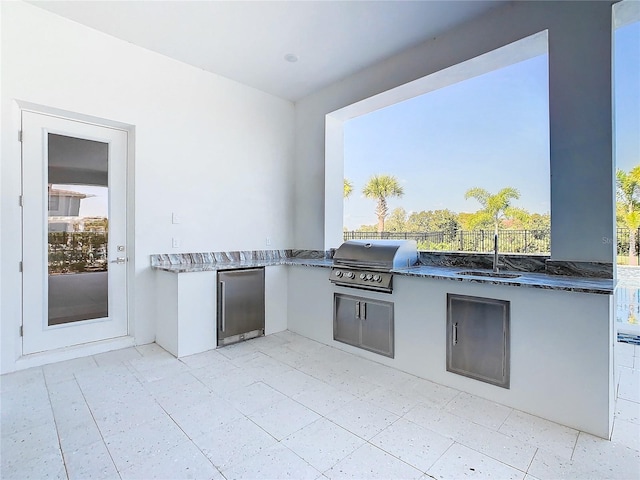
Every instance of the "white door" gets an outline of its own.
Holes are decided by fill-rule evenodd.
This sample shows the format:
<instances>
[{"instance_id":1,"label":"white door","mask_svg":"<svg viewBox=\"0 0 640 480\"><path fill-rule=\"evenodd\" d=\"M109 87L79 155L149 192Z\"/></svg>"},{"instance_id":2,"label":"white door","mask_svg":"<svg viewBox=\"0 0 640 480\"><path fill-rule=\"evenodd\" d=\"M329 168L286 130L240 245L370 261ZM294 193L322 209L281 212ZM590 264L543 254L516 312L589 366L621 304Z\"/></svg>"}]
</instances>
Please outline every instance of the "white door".
<instances>
[{"instance_id":1,"label":"white door","mask_svg":"<svg viewBox=\"0 0 640 480\"><path fill-rule=\"evenodd\" d=\"M127 131L120 130L38 113L22 111L23 214L23 354L29 354L127 335L128 331L126 285L126 211Z\"/></svg>"}]
</instances>

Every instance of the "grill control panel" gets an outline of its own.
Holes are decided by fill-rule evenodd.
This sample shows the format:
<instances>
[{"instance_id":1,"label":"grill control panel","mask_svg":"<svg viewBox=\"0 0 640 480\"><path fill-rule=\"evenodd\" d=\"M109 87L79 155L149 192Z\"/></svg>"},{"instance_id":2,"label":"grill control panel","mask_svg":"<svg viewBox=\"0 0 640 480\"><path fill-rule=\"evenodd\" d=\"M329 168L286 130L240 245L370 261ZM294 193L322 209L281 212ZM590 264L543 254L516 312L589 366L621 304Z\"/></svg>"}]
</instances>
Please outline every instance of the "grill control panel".
<instances>
[{"instance_id":1,"label":"grill control panel","mask_svg":"<svg viewBox=\"0 0 640 480\"><path fill-rule=\"evenodd\" d=\"M391 293L392 288L392 274L385 272L373 272L334 267L330 279L334 283L338 285L364 289L380 291Z\"/></svg>"}]
</instances>

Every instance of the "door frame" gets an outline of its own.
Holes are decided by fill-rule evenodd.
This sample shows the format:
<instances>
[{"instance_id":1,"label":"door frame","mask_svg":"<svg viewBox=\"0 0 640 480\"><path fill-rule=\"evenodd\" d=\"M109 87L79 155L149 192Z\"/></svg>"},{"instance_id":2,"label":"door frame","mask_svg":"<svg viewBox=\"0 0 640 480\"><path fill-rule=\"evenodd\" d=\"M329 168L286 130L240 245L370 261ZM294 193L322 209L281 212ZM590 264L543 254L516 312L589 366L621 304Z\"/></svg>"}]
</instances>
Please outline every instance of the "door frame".
<instances>
[{"instance_id":1,"label":"door frame","mask_svg":"<svg viewBox=\"0 0 640 480\"><path fill-rule=\"evenodd\" d=\"M128 260L125 266L126 289L125 294L127 332L124 336L101 340L88 343L48 350L43 352L26 354L23 347L24 303L24 288L21 280L20 285L21 298L20 303L20 356L16 362L16 367L20 369L41 365L57 361L81 357L109 351L114 349L127 347L135 345L136 329L134 312L135 270L136 261L135 240L135 126L130 124L33 103L24 101L16 100L17 108L14 110L19 131L22 132L22 118L23 112L31 112L37 114L56 117L66 120L88 124L122 131L127 134L125 167L126 177L125 195L126 237L125 243ZM24 195L24 187L25 175L23 161L23 144L20 142L20 195ZM21 207L20 246L24 241L24 225L23 212Z\"/></svg>"}]
</instances>

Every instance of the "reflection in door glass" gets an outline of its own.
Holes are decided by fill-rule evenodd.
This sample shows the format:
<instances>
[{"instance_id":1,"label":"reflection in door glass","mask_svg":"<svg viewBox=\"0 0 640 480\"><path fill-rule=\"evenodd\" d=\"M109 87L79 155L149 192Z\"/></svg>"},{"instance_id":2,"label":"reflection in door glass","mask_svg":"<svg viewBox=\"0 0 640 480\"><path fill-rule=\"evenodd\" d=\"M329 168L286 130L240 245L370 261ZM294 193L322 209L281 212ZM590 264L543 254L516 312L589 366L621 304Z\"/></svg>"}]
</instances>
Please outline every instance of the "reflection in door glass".
<instances>
[{"instance_id":1,"label":"reflection in door glass","mask_svg":"<svg viewBox=\"0 0 640 480\"><path fill-rule=\"evenodd\" d=\"M108 207L109 203L108 174L108 144L104 143L59 135L48 134L48 326L93 319L108 317Z\"/></svg>"}]
</instances>

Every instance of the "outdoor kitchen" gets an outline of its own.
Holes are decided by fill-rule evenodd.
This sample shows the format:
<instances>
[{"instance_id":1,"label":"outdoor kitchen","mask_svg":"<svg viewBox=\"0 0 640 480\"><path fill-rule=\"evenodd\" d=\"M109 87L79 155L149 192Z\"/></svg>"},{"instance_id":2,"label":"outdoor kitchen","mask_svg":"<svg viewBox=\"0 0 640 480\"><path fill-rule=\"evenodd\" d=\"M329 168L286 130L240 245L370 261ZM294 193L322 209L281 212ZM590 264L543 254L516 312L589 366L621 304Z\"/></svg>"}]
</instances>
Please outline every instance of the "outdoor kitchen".
<instances>
[{"instance_id":1,"label":"outdoor kitchen","mask_svg":"<svg viewBox=\"0 0 640 480\"><path fill-rule=\"evenodd\" d=\"M411 241L348 241L332 251L266 251L165 255L154 255L151 260L158 279L158 343L179 358L215 348L216 289L216 271L265 267L267 296L282 295L286 285L269 279L269 270L285 268L287 297L286 324L282 323L282 312L266 304L265 331L267 335L285 328L306 337L437 383L462 390L499 403L603 437L607 436L613 418L609 406L613 402L612 377L606 366L612 353L613 327L606 319L612 307L613 280L598 277L557 275L514 270L530 263L523 258L500 257L512 267L512 276L481 276L490 270L477 268L483 255L473 256L455 268L434 265L433 253L422 255ZM473 328L451 321L447 298L450 294L475 301L464 317L476 318L488 302L507 304L510 312L508 320L501 314L486 325L495 325L494 351L487 351L487 344L477 345L452 356L462 345L473 344ZM473 354L462 363L467 367L493 361L500 378L483 378L484 372L456 367L456 358ZM553 305L543 316L538 313L539 304ZM589 273L594 265L581 265ZM456 323L456 341L451 334ZM175 339L180 339L180 349L174 345Z\"/></svg>"},{"instance_id":2,"label":"outdoor kitchen","mask_svg":"<svg viewBox=\"0 0 640 480\"><path fill-rule=\"evenodd\" d=\"M466 477L512 479L602 478L634 480L639 476L639 347L631 334L617 342L615 307L618 272L616 253L616 106L632 105L615 97L616 34L639 17L637 1L478 1L178 2L0 2L2 85L0 357L3 479L49 478L166 479L456 479ZM525 172L535 168L544 179L544 205L524 209L544 216L544 230L506 225L513 232L526 231L514 242L496 239L492 227L455 228L455 242L429 236L430 248L398 228L395 239L386 238L372 215L393 214L393 196L385 207L365 193L367 180L352 178L354 192L363 197L370 220L360 222L375 238L356 237L345 221L346 186L345 129L352 120L423 95L453 87L532 58L545 89L534 109L545 125L480 122L506 137L488 142L503 153L516 142L512 128L542 144L539 163L504 153L507 164L498 169L488 156L479 156L474 134L454 121L465 114L447 104L433 109L436 125L450 119L459 139L410 157L402 148L403 122L386 123L385 129L401 146L386 152L374 130L368 141L392 166L402 154L415 168L396 173L362 155L371 173L396 175L400 188L430 195L430 205L402 204L406 215L448 208L446 193L471 206L455 209L458 220L499 191L538 186ZM56 167L70 163L66 152L58 165L50 157L55 136L107 145L97 179L81 154L77 178L55 180ZM628 289L619 323L638 326L637 267L629 266ZM101 307L79 313L67 311L70 295ZM514 243L543 245L538 250L509 248ZM88 211L104 192L104 211ZM495 103L487 102L474 113L494 110ZM632 257L633 230L625 246ZM458 163L449 147L467 160ZM102 297L92 294L99 279Z\"/></svg>"}]
</instances>

